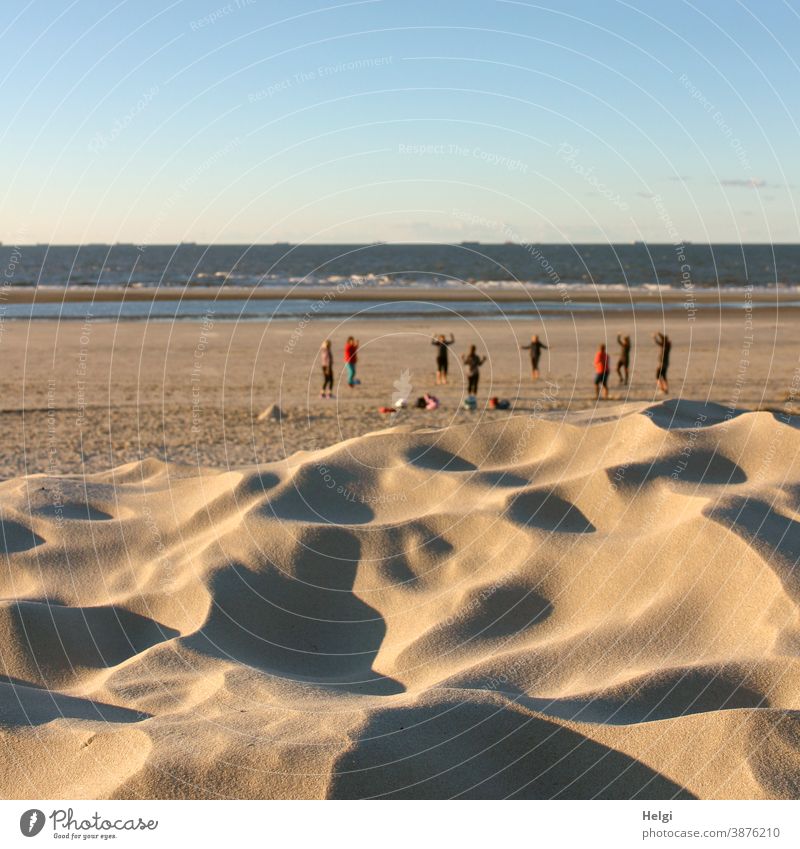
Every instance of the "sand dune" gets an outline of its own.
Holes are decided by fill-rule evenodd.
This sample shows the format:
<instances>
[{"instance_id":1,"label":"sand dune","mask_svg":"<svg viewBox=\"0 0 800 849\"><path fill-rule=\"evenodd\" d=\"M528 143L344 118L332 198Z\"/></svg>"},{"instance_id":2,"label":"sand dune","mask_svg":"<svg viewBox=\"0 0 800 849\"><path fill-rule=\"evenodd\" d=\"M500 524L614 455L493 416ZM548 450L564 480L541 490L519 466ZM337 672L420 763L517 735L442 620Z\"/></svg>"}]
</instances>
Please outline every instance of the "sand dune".
<instances>
[{"instance_id":1,"label":"sand dune","mask_svg":"<svg viewBox=\"0 0 800 849\"><path fill-rule=\"evenodd\" d=\"M771 412L739 413L688 401L604 407L602 419L524 416L434 430L389 429L274 463L231 471L200 470L148 460L85 477L34 475L0 483L3 561L0 615L0 726L6 766L0 781L5 798L112 797L307 797L730 798L795 797L800 789L800 577L800 431Z\"/></svg>"}]
</instances>

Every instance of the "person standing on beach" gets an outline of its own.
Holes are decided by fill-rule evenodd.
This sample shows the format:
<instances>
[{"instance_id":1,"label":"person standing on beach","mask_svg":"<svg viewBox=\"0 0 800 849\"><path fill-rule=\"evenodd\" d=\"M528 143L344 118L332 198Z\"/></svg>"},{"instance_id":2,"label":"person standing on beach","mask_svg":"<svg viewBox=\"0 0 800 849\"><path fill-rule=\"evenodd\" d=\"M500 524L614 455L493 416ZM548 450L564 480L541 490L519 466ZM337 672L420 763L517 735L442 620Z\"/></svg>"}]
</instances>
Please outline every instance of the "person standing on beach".
<instances>
[{"instance_id":1,"label":"person standing on beach","mask_svg":"<svg viewBox=\"0 0 800 849\"><path fill-rule=\"evenodd\" d=\"M331 341L327 340L322 344L320 355L323 377L323 383L320 397L327 398L331 398L333 391L333 357L331 349Z\"/></svg>"},{"instance_id":2,"label":"person standing on beach","mask_svg":"<svg viewBox=\"0 0 800 849\"><path fill-rule=\"evenodd\" d=\"M539 371L538 366L541 353L542 350L548 350L548 346L540 341L538 335L532 335L530 345L520 346L520 350L530 350L532 380L537 380L539 376Z\"/></svg>"},{"instance_id":3,"label":"person standing on beach","mask_svg":"<svg viewBox=\"0 0 800 849\"><path fill-rule=\"evenodd\" d=\"M456 342L452 332L448 341L443 333L436 337L431 341L433 345L437 346L436 369L436 385L443 385L447 384L448 368L448 348Z\"/></svg>"},{"instance_id":4,"label":"person standing on beach","mask_svg":"<svg viewBox=\"0 0 800 849\"><path fill-rule=\"evenodd\" d=\"M604 399L608 399L608 388L607 384L610 368L610 358L606 351L606 345L601 343L594 359L595 373L595 399L599 399L601 384L603 388L603 395Z\"/></svg>"},{"instance_id":5,"label":"person standing on beach","mask_svg":"<svg viewBox=\"0 0 800 849\"><path fill-rule=\"evenodd\" d=\"M617 335L617 340L620 347L620 352L616 370L620 381L620 385L627 385L629 380L629 369L630 361L631 341L630 336Z\"/></svg>"},{"instance_id":6,"label":"person standing on beach","mask_svg":"<svg viewBox=\"0 0 800 849\"><path fill-rule=\"evenodd\" d=\"M666 395L669 390L667 375L671 348L671 341L666 334L658 333L654 333L654 340L659 347L659 357L656 375L658 388Z\"/></svg>"},{"instance_id":7,"label":"person standing on beach","mask_svg":"<svg viewBox=\"0 0 800 849\"><path fill-rule=\"evenodd\" d=\"M359 348L359 342L351 336L347 340L344 350L344 359L346 366L348 380L348 384L351 388L361 383L356 378L357 353Z\"/></svg>"},{"instance_id":8,"label":"person standing on beach","mask_svg":"<svg viewBox=\"0 0 800 849\"><path fill-rule=\"evenodd\" d=\"M477 395L480 373L480 366L484 364L487 358L479 356L476 351L476 346L472 345L468 353L462 356L462 360L466 367L466 371L468 380L468 395Z\"/></svg>"}]
</instances>

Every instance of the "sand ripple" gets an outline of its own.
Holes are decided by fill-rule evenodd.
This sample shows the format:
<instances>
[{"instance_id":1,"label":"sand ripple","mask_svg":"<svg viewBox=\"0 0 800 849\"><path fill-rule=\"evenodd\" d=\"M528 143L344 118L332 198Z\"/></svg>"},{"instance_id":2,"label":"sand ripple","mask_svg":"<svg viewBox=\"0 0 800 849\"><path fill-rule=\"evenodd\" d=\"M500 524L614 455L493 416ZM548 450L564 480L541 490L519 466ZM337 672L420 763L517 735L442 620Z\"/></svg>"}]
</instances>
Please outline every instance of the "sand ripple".
<instances>
[{"instance_id":1,"label":"sand ripple","mask_svg":"<svg viewBox=\"0 0 800 849\"><path fill-rule=\"evenodd\" d=\"M0 781L4 798L157 797L266 797L771 798L796 796L800 782L798 734L800 626L800 431L771 413L745 413L728 420L720 407L672 401L652 407L629 405L595 423L520 417L435 431L384 431L258 468L199 473L151 460L84 477L31 476L1 483L0 730L8 767Z\"/></svg>"}]
</instances>

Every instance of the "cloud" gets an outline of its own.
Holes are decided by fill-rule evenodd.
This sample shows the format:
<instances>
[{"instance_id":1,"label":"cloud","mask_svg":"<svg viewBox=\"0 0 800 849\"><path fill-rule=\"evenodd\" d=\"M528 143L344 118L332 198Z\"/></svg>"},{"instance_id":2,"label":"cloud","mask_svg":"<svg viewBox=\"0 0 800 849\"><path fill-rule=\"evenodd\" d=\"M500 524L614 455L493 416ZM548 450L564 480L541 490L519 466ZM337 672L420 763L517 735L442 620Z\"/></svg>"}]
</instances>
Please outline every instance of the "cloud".
<instances>
[{"instance_id":1,"label":"cloud","mask_svg":"<svg viewBox=\"0 0 800 849\"><path fill-rule=\"evenodd\" d=\"M766 181L762 179L750 178L752 179L720 179L720 185L727 187L737 187L758 189L766 187L768 185Z\"/></svg>"}]
</instances>

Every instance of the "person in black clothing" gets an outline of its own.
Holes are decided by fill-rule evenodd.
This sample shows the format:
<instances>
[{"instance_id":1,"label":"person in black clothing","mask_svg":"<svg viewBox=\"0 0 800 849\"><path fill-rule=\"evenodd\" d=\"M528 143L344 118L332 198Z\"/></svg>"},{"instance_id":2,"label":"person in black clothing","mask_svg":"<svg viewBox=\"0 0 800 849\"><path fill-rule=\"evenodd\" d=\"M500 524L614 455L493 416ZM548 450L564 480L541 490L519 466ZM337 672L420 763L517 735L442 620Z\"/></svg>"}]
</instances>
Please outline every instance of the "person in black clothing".
<instances>
[{"instance_id":1,"label":"person in black clothing","mask_svg":"<svg viewBox=\"0 0 800 849\"><path fill-rule=\"evenodd\" d=\"M331 398L333 393L333 359L330 340L326 340L322 346L320 355L323 377L323 384L320 397L327 398Z\"/></svg>"},{"instance_id":2,"label":"person in black clothing","mask_svg":"<svg viewBox=\"0 0 800 849\"><path fill-rule=\"evenodd\" d=\"M538 335L532 335L530 345L520 346L520 350L530 350L531 354L531 365L532 379L536 380L539 376L538 364L542 350L548 350L548 346L540 341Z\"/></svg>"},{"instance_id":3,"label":"person in black clothing","mask_svg":"<svg viewBox=\"0 0 800 849\"><path fill-rule=\"evenodd\" d=\"M669 389L667 376L671 346L671 341L666 334L654 333L654 339L660 350L658 364L656 374L658 388L666 395Z\"/></svg>"},{"instance_id":4,"label":"person in black clothing","mask_svg":"<svg viewBox=\"0 0 800 849\"><path fill-rule=\"evenodd\" d=\"M477 354L475 345L472 345L468 353L463 355L462 359L466 367L466 371L468 380L468 394L473 395L477 394L480 374L479 371L481 365L486 361L487 357L481 357Z\"/></svg>"},{"instance_id":5,"label":"person in black clothing","mask_svg":"<svg viewBox=\"0 0 800 849\"><path fill-rule=\"evenodd\" d=\"M630 336L617 335L617 341L620 346L620 352L616 370L621 384L627 385L629 380L629 369L630 361L631 341Z\"/></svg>"},{"instance_id":6,"label":"person in black clothing","mask_svg":"<svg viewBox=\"0 0 800 849\"><path fill-rule=\"evenodd\" d=\"M432 344L437 346L436 369L437 367L436 380L436 384L447 384L448 368L448 348L456 342L454 336L451 332L449 340L442 334L432 340Z\"/></svg>"}]
</instances>

